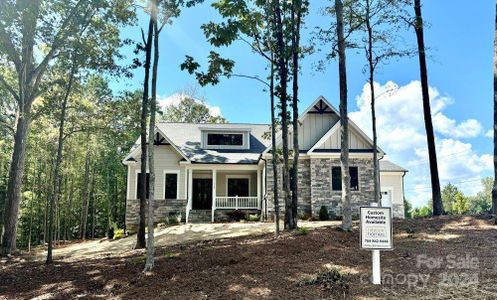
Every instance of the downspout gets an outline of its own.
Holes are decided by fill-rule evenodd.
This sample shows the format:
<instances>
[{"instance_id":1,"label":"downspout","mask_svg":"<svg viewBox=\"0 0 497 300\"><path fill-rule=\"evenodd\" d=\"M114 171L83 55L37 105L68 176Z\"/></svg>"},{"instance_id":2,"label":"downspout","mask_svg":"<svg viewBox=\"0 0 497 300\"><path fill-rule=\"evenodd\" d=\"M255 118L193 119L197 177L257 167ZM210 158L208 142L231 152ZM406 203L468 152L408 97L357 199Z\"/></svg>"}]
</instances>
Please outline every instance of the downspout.
<instances>
[{"instance_id":1,"label":"downspout","mask_svg":"<svg viewBox=\"0 0 497 300\"><path fill-rule=\"evenodd\" d=\"M264 171L264 185L265 189L263 194L264 204L264 221L267 221L268 210L267 209L267 170L267 160L262 157L262 155L261 153L260 160L264 161L264 167L266 171L265 173Z\"/></svg>"}]
</instances>

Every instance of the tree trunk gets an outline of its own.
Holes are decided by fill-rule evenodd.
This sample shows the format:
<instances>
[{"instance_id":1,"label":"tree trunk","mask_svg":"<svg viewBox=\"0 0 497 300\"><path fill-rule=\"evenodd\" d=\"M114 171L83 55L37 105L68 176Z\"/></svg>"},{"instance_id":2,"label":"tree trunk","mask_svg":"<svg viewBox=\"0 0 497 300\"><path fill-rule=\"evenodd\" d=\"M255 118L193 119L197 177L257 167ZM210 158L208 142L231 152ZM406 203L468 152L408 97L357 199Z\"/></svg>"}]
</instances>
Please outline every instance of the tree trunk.
<instances>
[{"instance_id":1,"label":"tree trunk","mask_svg":"<svg viewBox=\"0 0 497 300\"><path fill-rule=\"evenodd\" d=\"M96 164L95 161L93 165L92 172L91 187L89 195L89 200L91 204L91 227L90 238L94 240L95 234L95 223L96 219L95 212L96 214L95 199L95 180L96 168Z\"/></svg>"},{"instance_id":2,"label":"tree trunk","mask_svg":"<svg viewBox=\"0 0 497 300\"><path fill-rule=\"evenodd\" d=\"M278 178L277 163L278 160L276 144L276 126L274 97L274 71L273 54L271 52L271 64L270 87L270 93L271 115L271 131L272 153L272 159L271 159L273 171L273 192L274 210L275 232L275 238L278 238L280 233L279 220L280 213L279 204Z\"/></svg>"},{"instance_id":3,"label":"tree trunk","mask_svg":"<svg viewBox=\"0 0 497 300\"><path fill-rule=\"evenodd\" d=\"M85 162L85 170L83 186L82 191L82 204L80 232L80 238L84 240L85 238L86 240L86 232L88 212L88 196L90 169L90 152L89 143L88 145Z\"/></svg>"},{"instance_id":4,"label":"tree trunk","mask_svg":"<svg viewBox=\"0 0 497 300\"><path fill-rule=\"evenodd\" d=\"M443 214L443 206L441 196L436 152L435 139L432 121L429 93L426 59L425 55L424 34L423 30L424 26L422 17L420 0L414 0L414 6L416 19L415 28L416 36L417 40L421 82L423 102L423 109L426 132L430 167L432 191L433 207L433 215L438 216Z\"/></svg>"},{"instance_id":5,"label":"tree trunk","mask_svg":"<svg viewBox=\"0 0 497 300\"><path fill-rule=\"evenodd\" d=\"M293 180L291 180L292 200L292 215L291 226L289 229L297 229L298 201L298 176L299 154L299 140L298 131L299 123L298 100L298 86L299 64L300 33L301 15L301 0L293 0L292 3L292 55L292 78L292 88L293 92L292 99L292 109L293 141L293 155L292 176Z\"/></svg>"},{"instance_id":6,"label":"tree trunk","mask_svg":"<svg viewBox=\"0 0 497 300\"><path fill-rule=\"evenodd\" d=\"M149 149L148 154L150 173L150 188L148 204L148 222L147 229L148 227L147 249L146 262L144 271L151 271L154 266L154 208L155 186L155 170L154 157L155 147L154 143L155 127L156 104L157 88L157 72L159 57L159 35L157 19L158 0L155 0L155 5L152 6L152 13L154 37L154 56L152 72L152 79L150 111L149 136Z\"/></svg>"},{"instance_id":7,"label":"tree trunk","mask_svg":"<svg viewBox=\"0 0 497 300\"><path fill-rule=\"evenodd\" d=\"M493 83L494 89L494 182L492 190L492 213L495 219L495 223L497 224L497 3L496 5L496 12L494 40L494 64L493 68L494 74L494 79Z\"/></svg>"},{"instance_id":8,"label":"tree trunk","mask_svg":"<svg viewBox=\"0 0 497 300\"><path fill-rule=\"evenodd\" d=\"M374 191L374 202L380 205L381 193L380 183L378 155L377 136L376 119L375 98L374 75L375 67L373 60L373 34L372 27L370 21L370 0L366 0L366 25L368 37L367 54L368 63L369 69L369 81L371 97L371 110L372 122L373 144L373 169Z\"/></svg>"},{"instance_id":9,"label":"tree trunk","mask_svg":"<svg viewBox=\"0 0 497 300\"><path fill-rule=\"evenodd\" d=\"M344 35L343 12L343 4L341 0L335 0L335 4L337 23L338 51L339 59L339 75L340 97L340 113L341 135L341 157L342 189L342 213L343 217L342 224L342 229L345 231L352 231L352 213L351 208L350 185L349 156L349 148L348 137L349 133L348 128L347 97L346 59L345 48L346 50L346 43Z\"/></svg>"},{"instance_id":10,"label":"tree trunk","mask_svg":"<svg viewBox=\"0 0 497 300\"><path fill-rule=\"evenodd\" d=\"M7 189L7 195L4 212L4 233L2 239L2 244L1 255L6 256L11 254L16 251L16 237L20 202L21 198L21 191L25 165L26 145L27 145L26 141L31 121L31 104L22 110L17 118L16 126L16 130L14 138L14 145L10 168Z\"/></svg>"},{"instance_id":11,"label":"tree trunk","mask_svg":"<svg viewBox=\"0 0 497 300\"><path fill-rule=\"evenodd\" d=\"M142 107L140 124L141 130L141 160L140 158L141 166L141 194L139 195L140 201L140 212L139 225L137 237L137 242L134 249L145 248L146 244L145 237L145 220L146 218L145 213L147 201L146 189L147 155L147 127L146 120L147 122L148 101L149 79L150 69L151 53L153 30L153 21L150 17L147 39L145 46L146 58L144 68L145 72L144 81L144 86L142 102Z\"/></svg>"},{"instance_id":12,"label":"tree trunk","mask_svg":"<svg viewBox=\"0 0 497 300\"><path fill-rule=\"evenodd\" d=\"M68 84L63 100L61 108L59 131L57 153L54 172L53 181L53 191L50 198L49 213L48 240L48 248L47 255L46 264L50 264L53 260L52 255L52 250L53 234L54 226L53 222L54 216L54 206L59 197L60 181L60 167L62 160L62 156L64 137L64 129L67 105L68 100L71 90L74 76L77 67L74 61L72 67Z\"/></svg>"},{"instance_id":13,"label":"tree trunk","mask_svg":"<svg viewBox=\"0 0 497 300\"><path fill-rule=\"evenodd\" d=\"M277 64L279 75L280 84L277 90L280 99L281 109L282 144L283 158L283 172L282 176L283 180L283 188L285 200L285 216L284 225L285 229L292 229L293 223L292 225L293 216L292 203L290 187L289 156L288 141L288 128L287 91L288 69L286 58L286 52L283 34L283 25L279 0L274 0L274 13L276 29L276 48Z\"/></svg>"}]
</instances>

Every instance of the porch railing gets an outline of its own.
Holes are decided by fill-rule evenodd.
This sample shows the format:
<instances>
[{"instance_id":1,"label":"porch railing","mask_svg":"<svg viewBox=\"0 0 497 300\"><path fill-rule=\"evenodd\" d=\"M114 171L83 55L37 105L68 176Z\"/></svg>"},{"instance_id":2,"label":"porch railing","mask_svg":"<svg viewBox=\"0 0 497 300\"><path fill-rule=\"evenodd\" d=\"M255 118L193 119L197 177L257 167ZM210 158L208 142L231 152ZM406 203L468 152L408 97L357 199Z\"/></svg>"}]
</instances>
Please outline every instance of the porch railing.
<instances>
[{"instance_id":1,"label":"porch railing","mask_svg":"<svg viewBox=\"0 0 497 300\"><path fill-rule=\"evenodd\" d=\"M215 209L258 209L258 197L243 197L236 196L232 197L216 197Z\"/></svg>"}]
</instances>

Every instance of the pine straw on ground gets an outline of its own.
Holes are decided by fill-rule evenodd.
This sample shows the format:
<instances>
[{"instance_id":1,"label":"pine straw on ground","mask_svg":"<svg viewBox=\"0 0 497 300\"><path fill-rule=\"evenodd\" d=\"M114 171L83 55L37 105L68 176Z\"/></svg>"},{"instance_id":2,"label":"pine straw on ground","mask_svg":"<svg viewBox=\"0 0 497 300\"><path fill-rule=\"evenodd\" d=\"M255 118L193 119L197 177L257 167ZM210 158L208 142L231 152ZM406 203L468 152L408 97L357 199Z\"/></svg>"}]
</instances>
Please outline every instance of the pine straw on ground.
<instances>
[{"instance_id":1,"label":"pine straw on ground","mask_svg":"<svg viewBox=\"0 0 497 300\"><path fill-rule=\"evenodd\" d=\"M146 274L142 272L144 264L144 252L139 250L129 251L115 256L77 261L57 261L49 266L20 257L0 261L0 298L19 298L60 299L77 298L136 299L348 299L459 299L497 299L497 231L488 218L482 217L443 217L438 218L395 221L394 226L395 235L394 242L395 250L382 252L382 273L384 277L384 285L374 286L368 283L371 266L371 252L359 250L359 235L357 227L351 234L332 227L315 229L306 234L286 233L276 241L270 234L187 244L157 249L154 271ZM437 263L419 265L420 258L443 259ZM428 278L425 286L420 278Z\"/></svg>"}]
</instances>

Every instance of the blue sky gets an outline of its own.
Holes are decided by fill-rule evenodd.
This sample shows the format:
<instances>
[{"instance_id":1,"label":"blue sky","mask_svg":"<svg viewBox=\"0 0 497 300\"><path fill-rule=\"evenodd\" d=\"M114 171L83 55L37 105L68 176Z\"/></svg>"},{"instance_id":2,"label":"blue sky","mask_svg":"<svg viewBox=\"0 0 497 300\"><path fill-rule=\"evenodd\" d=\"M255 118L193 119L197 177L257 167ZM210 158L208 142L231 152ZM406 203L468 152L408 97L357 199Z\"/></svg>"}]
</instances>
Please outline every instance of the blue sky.
<instances>
[{"instance_id":1,"label":"blue sky","mask_svg":"<svg viewBox=\"0 0 497 300\"><path fill-rule=\"evenodd\" d=\"M492 139L484 135L492 125L492 75L495 2L488 0L480 0L467 6L463 1L425 1L423 7L424 18L430 25L425 31L425 43L430 48L428 66L429 85L433 88L432 95L437 116L435 124L441 164L442 185L450 181L455 183L468 194L473 194L480 188L477 178L490 174L489 162L492 149ZM396 61L382 67L376 78L379 90L394 83L400 92L378 102L380 112L384 112L384 137L379 137L380 145L387 152L389 159L411 170L406 179L406 194L417 206L429 200L428 173L422 122L419 118L421 103L418 95L419 85L415 82L419 77L417 56ZM158 84L158 94L164 99L195 83L194 78L178 68L187 53L203 63L211 48L206 41L200 26L210 20L220 20L208 3L184 10L171 26L165 28L160 37L160 58ZM219 85L202 88L201 92L210 106L219 107L223 116L231 122L269 123L268 99L261 83L246 79L232 78L223 80ZM300 109L304 110L317 96L324 95L333 105L338 106L338 86L337 63L331 60L325 72L317 72L313 66L321 56L317 54L306 57L303 61L300 82ZM365 61L363 55L349 50L347 59L349 96L349 111L355 113L353 119L362 127L368 127L367 114L367 92L362 93L366 80L362 70ZM235 72L265 77L265 62L256 55L243 43L220 50L223 55L236 61ZM306 19L308 29L301 39L305 44L310 38L309 32L317 25L325 26L330 19L319 15L318 11L330 1L311 1L310 15ZM117 90L139 88L142 81L142 70L138 69L134 79L115 82L111 85ZM139 26L123 29L123 37L140 40ZM412 46L416 45L414 31L404 33L405 42ZM148 21L143 15L138 23L145 29ZM403 131L393 134L391 128L397 128L393 122L397 122ZM413 132L419 138L412 142L408 135ZM412 117L409 111L405 112L405 107L412 107ZM133 54L126 51L129 58ZM403 109L404 113L395 112Z\"/></svg>"}]
</instances>

